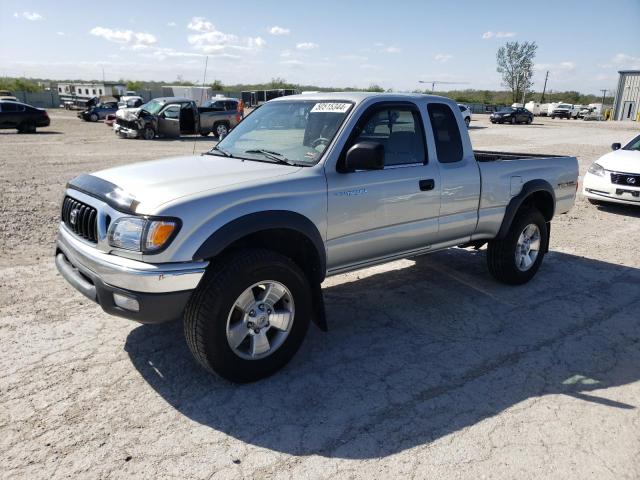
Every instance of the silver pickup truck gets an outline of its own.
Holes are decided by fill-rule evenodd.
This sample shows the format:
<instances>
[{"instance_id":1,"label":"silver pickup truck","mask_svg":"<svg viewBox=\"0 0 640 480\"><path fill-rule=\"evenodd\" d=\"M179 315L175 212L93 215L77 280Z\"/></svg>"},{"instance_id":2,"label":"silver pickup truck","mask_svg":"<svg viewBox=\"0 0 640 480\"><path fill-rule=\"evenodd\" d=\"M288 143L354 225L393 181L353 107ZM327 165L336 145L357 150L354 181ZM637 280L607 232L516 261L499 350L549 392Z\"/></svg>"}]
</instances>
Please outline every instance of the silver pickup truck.
<instances>
[{"instance_id":1,"label":"silver pickup truck","mask_svg":"<svg viewBox=\"0 0 640 480\"><path fill-rule=\"evenodd\" d=\"M70 180L63 201L55 258L59 271L69 283L109 313L149 324L183 318L186 341L198 362L207 369L235 382L253 381L272 374L287 363L301 345L310 321L327 329L321 285L327 276L457 246L487 246L488 271L499 281L516 286L534 277L549 247L550 223L554 215L567 212L574 204L579 166L574 157L474 151L457 104L437 96L358 93L323 93L284 97L267 103L249 115L210 151L200 156L172 158L114 168Z\"/></svg>"}]
</instances>

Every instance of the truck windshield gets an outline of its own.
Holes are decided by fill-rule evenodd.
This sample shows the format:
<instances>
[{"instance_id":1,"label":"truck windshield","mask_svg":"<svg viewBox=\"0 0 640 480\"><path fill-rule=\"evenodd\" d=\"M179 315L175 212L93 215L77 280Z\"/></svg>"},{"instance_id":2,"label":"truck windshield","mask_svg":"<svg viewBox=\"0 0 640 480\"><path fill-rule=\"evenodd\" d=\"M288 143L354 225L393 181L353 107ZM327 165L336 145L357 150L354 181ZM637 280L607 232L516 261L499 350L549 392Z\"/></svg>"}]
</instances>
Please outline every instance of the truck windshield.
<instances>
[{"instance_id":1,"label":"truck windshield","mask_svg":"<svg viewBox=\"0 0 640 480\"><path fill-rule=\"evenodd\" d=\"M152 100L141 106L141 110L142 109L148 112L153 115L154 115L158 114L165 104L164 102L160 102L156 100Z\"/></svg>"},{"instance_id":2,"label":"truck windshield","mask_svg":"<svg viewBox=\"0 0 640 480\"><path fill-rule=\"evenodd\" d=\"M565 104L559 104L557 108L567 109L571 109L572 107L571 105Z\"/></svg>"},{"instance_id":3,"label":"truck windshield","mask_svg":"<svg viewBox=\"0 0 640 480\"><path fill-rule=\"evenodd\" d=\"M351 102L340 101L336 102L301 100L299 101L279 101L266 103L257 110L253 112L235 128L218 144L219 148L234 157L267 161L275 161L277 156L289 163L307 166L317 163L325 150L331 142L353 106Z\"/></svg>"}]
</instances>

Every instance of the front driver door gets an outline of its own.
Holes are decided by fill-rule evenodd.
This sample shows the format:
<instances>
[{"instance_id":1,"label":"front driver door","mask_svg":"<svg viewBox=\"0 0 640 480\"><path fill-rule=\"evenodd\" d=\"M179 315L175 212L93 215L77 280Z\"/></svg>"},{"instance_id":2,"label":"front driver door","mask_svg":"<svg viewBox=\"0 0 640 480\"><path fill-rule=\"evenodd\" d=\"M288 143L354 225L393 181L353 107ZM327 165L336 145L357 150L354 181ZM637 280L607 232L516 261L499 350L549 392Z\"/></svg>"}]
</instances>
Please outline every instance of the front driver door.
<instances>
[{"instance_id":1,"label":"front driver door","mask_svg":"<svg viewBox=\"0 0 640 480\"><path fill-rule=\"evenodd\" d=\"M327 171L328 197L327 257L329 270L338 271L356 266L377 259L381 260L394 255L422 249L436 242L438 231L438 216L440 205L440 184L437 164L428 158L422 116L418 106L411 102L380 102L363 113L342 153L336 171ZM383 170L360 171L340 173L340 166L346 152L352 145L362 141L380 142L385 148L385 166Z\"/></svg>"},{"instance_id":2,"label":"front driver door","mask_svg":"<svg viewBox=\"0 0 640 480\"><path fill-rule=\"evenodd\" d=\"M180 136L180 105L171 105L159 114L158 127L158 133L164 137L175 138Z\"/></svg>"}]
</instances>

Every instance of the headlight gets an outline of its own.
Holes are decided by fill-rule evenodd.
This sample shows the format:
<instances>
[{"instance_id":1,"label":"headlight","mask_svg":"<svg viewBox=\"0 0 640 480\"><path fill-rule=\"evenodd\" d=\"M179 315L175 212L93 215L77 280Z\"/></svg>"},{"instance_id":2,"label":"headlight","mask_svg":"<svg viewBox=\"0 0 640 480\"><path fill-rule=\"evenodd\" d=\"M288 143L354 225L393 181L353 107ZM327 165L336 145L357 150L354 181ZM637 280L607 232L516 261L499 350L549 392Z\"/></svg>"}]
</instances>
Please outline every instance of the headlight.
<instances>
[{"instance_id":1,"label":"headlight","mask_svg":"<svg viewBox=\"0 0 640 480\"><path fill-rule=\"evenodd\" d=\"M152 253L158 251L170 243L179 229L179 222L175 219L149 219L138 217L123 217L118 219L110 226L108 234L108 241L110 246L128 250L146 253Z\"/></svg>"},{"instance_id":2,"label":"headlight","mask_svg":"<svg viewBox=\"0 0 640 480\"><path fill-rule=\"evenodd\" d=\"M601 166L597 163L594 163L589 167L588 172L590 173L601 177L605 177L606 175L606 170Z\"/></svg>"}]
</instances>

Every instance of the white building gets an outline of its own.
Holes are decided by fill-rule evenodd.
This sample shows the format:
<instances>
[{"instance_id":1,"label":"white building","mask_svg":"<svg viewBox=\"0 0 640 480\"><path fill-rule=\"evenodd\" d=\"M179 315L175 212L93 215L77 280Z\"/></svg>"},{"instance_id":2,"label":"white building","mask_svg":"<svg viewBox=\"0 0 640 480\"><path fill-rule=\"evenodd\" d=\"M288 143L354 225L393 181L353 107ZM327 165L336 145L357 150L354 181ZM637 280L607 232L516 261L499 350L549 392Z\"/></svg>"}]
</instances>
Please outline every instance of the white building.
<instances>
[{"instance_id":1,"label":"white building","mask_svg":"<svg viewBox=\"0 0 640 480\"><path fill-rule=\"evenodd\" d=\"M614 107L613 120L623 120L640 121L640 70L625 70L617 72L620 74L616 96L614 103Z\"/></svg>"},{"instance_id":2,"label":"white building","mask_svg":"<svg viewBox=\"0 0 640 480\"><path fill-rule=\"evenodd\" d=\"M86 101L94 97L111 97L124 95L126 91L126 87L124 84L104 82L106 83L58 83L57 88L58 94L62 102L69 101Z\"/></svg>"}]
</instances>

